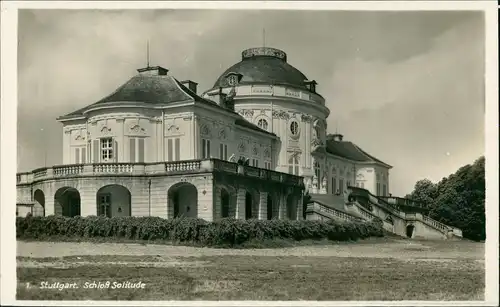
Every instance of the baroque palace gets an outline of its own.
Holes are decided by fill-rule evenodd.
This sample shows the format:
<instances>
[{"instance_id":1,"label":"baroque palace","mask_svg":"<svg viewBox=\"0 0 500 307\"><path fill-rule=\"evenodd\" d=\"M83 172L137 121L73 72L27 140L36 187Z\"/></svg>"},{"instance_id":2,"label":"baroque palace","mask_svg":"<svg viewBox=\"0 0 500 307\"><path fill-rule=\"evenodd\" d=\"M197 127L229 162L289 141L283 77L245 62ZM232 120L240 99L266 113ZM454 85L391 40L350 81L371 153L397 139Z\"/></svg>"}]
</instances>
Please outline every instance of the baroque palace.
<instances>
[{"instance_id":1,"label":"baroque palace","mask_svg":"<svg viewBox=\"0 0 500 307\"><path fill-rule=\"evenodd\" d=\"M330 111L325 105L325 100L316 90L317 83L289 64L285 52L272 48L261 47L243 50L241 60L220 75L211 89L199 94L196 81L179 81L164 68L156 66L137 69L138 73L115 91L101 100L58 118L63 127L63 164L17 174L17 212L19 217L31 213L35 216L52 215L77 216L103 215L108 217L123 216L196 217L211 221L226 217L245 219L337 219L355 221L378 220L390 232L414 238L442 238L461 237L461 231L430 219L424 206L390 194L390 165L376 158L339 134L328 134L326 121ZM303 198L306 190L311 199L304 213Z\"/></svg>"}]
</instances>

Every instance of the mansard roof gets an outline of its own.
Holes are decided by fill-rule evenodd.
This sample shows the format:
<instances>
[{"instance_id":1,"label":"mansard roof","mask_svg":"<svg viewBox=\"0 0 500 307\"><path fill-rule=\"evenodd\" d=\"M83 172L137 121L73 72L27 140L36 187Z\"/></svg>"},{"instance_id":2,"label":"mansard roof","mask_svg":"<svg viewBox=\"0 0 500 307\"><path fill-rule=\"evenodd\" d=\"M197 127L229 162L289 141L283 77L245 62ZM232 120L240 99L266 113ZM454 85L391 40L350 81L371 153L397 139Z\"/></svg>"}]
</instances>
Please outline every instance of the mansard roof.
<instances>
[{"instance_id":1,"label":"mansard roof","mask_svg":"<svg viewBox=\"0 0 500 307\"><path fill-rule=\"evenodd\" d=\"M358 162L370 162L382 164L387 167L391 168L393 167L384 162L369 154L365 151L352 142L346 141L334 140L330 139L326 141L326 151L331 154L353 161Z\"/></svg>"},{"instance_id":2,"label":"mansard roof","mask_svg":"<svg viewBox=\"0 0 500 307\"><path fill-rule=\"evenodd\" d=\"M221 109L228 113L238 117L235 121L235 124L240 126L271 135L275 135L247 121L240 115L232 110L222 107L215 102L201 97L186 87L180 82L172 76L166 75L166 70L160 67L148 69L150 70L155 69L159 72L165 74L147 74L140 70L138 75L134 76L109 95L92 104L60 117L57 119L70 119L73 117L79 117L84 116L84 112L90 109L106 104L113 104L118 106L130 103L141 103L145 105L153 105L162 106L185 101L193 101L215 108Z\"/></svg>"}]
</instances>

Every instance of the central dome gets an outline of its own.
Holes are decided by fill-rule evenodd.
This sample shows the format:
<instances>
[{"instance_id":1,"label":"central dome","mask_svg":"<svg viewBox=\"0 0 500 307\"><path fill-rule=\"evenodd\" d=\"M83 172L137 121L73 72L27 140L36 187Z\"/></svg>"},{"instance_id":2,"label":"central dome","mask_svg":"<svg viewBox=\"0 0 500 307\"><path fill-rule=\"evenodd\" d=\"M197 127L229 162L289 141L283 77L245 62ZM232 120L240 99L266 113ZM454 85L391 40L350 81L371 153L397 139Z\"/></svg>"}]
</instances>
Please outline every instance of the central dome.
<instances>
[{"instance_id":1,"label":"central dome","mask_svg":"<svg viewBox=\"0 0 500 307\"><path fill-rule=\"evenodd\" d=\"M300 88L307 89L306 85L307 77L296 68L287 63L287 58L286 53L278 49L265 47L247 49L242 52L242 60L229 68L218 78L213 87L214 88L230 86L228 82L227 76L231 74L236 74L240 75L239 84L266 84L287 85Z\"/></svg>"}]
</instances>

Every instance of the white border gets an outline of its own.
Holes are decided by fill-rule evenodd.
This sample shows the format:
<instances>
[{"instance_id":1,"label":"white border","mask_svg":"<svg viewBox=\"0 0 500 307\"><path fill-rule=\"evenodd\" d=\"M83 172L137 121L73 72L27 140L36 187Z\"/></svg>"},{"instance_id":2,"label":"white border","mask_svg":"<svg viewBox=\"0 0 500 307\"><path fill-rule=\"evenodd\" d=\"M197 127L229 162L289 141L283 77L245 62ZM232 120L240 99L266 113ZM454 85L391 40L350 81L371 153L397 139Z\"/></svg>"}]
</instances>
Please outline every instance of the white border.
<instances>
[{"instance_id":1,"label":"white border","mask_svg":"<svg viewBox=\"0 0 500 307\"><path fill-rule=\"evenodd\" d=\"M105 301L85 302L86 305L103 305L110 306L143 305L157 306L162 305L190 306L194 305L217 306L305 306L407 306L498 306L498 202L498 113L498 28L497 1L484 1L338 1L334 2L316 1L273 2L263 1L246 2L242 1L151 2L147 1L111 1L107 2L81 1L2 1L1 24L1 141L1 183L0 188L1 204L0 208L1 228L1 288L0 296L2 304L61 306L72 306L81 305L83 301L15 301L16 278L15 239L15 223L13 218L15 211L15 192L16 152L11 149L16 148L17 118L17 9L25 8L108 9L167 9L261 9L328 10L368 10L372 11L445 10L485 10L486 28L486 88L485 97L486 101L485 140L487 201L486 205L487 239L485 244L486 256L485 302L448 302L414 301L382 302L376 301L322 302L285 302L271 301L267 302L249 301L220 302L197 301L119 302Z\"/></svg>"}]
</instances>

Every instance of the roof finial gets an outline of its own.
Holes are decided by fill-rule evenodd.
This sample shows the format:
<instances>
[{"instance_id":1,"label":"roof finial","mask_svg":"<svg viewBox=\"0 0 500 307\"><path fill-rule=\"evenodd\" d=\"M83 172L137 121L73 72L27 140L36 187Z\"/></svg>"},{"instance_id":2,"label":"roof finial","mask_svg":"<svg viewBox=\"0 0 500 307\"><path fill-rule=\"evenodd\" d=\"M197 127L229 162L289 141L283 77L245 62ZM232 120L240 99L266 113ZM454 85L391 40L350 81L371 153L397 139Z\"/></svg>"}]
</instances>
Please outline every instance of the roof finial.
<instances>
[{"instance_id":1,"label":"roof finial","mask_svg":"<svg viewBox=\"0 0 500 307\"><path fill-rule=\"evenodd\" d=\"M150 54L149 49L149 39L147 42L147 68L151 67L150 66L149 64L150 62L150 57L149 52Z\"/></svg>"},{"instance_id":2,"label":"roof finial","mask_svg":"<svg viewBox=\"0 0 500 307\"><path fill-rule=\"evenodd\" d=\"M263 28L263 47L265 47L265 42L266 44L265 38L266 40L265 33L265 28Z\"/></svg>"}]
</instances>

